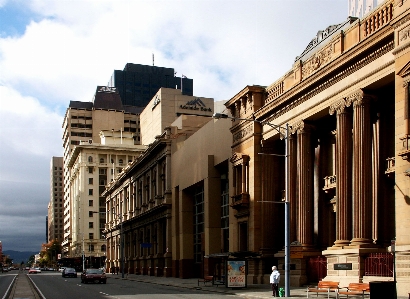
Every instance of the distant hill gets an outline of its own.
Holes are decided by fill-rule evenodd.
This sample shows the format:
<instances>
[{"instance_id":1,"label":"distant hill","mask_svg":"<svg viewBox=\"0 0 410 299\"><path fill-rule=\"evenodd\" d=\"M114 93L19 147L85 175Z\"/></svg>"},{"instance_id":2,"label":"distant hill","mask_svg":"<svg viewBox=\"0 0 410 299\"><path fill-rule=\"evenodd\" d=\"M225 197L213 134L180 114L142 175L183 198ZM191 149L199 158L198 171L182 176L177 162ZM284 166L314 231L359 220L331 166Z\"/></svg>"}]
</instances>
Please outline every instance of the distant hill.
<instances>
[{"instance_id":1,"label":"distant hill","mask_svg":"<svg viewBox=\"0 0 410 299\"><path fill-rule=\"evenodd\" d=\"M24 263L27 263L28 259L33 255L38 254L38 252L29 252L27 251L23 252L11 250L5 250L4 252L3 250L3 255L8 255L13 260L13 264L14 263L20 264L23 260Z\"/></svg>"}]
</instances>

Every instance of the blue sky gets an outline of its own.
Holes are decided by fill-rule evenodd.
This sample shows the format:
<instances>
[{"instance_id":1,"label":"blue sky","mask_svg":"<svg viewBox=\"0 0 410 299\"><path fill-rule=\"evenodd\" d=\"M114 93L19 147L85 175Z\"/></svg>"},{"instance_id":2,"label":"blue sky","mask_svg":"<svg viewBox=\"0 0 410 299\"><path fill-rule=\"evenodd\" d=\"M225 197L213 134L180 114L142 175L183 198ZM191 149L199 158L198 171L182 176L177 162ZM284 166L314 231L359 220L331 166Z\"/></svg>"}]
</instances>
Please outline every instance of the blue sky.
<instances>
[{"instance_id":1,"label":"blue sky","mask_svg":"<svg viewBox=\"0 0 410 299\"><path fill-rule=\"evenodd\" d=\"M184 75L194 79L194 95L219 100L228 100L247 85L270 85L291 69L295 58L300 55L319 30L346 21L348 0L231 0L161 1L119 0L115 1L103 0L0 0L0 238L4 250L37 251L45 240L45 220L49 198L49 169L51 156L62 156L61 128L65 111L70 101L91 101L97 85L106 85L114 69L122 69L127 62L152 65L152 54L155 54L155 65L174 68L178 76Z\"/></svg>"}]
</instances>

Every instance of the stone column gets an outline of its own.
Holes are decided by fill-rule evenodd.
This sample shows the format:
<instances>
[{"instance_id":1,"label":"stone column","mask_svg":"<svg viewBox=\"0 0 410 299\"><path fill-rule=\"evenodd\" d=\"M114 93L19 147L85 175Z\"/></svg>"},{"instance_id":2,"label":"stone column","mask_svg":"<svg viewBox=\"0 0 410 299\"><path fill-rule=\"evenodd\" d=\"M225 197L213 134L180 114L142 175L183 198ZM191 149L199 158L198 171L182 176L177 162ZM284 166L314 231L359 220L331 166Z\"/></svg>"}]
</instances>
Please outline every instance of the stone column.
<instances>
[{"instance_id":1,"label":"stone column","mask_svg":"<svg viewBox=\"0 0 410 299\"><path fill-rule=\"evenodd\" d=\"M297 178L298 184L298 207L297 216L298 222L297 229L297 238L303 247L309 247L313 245L313 219L314 213L313 208L313 170L311 136L311 126L303 122L300 122L297 127L297 160L298 174Z\"/></svg>"},{"instance_id":2,"label":"stone column","mask_svg":"<svg viewBox=\"0 0 410 299\"><path fill-rule=\"evenodd\" d=\"M336 194L337 198L336 207L336 240L334 243L334 247L339 247L348 246L352 237L352 170L352 114L347 109L345 100L342 99L330 107L330 114L332 115L336 112L337 127L336 146Z\"/></svg>"},{"instance_id":3,"label":"stone column","mask_svg":"<svg viewBox=\"0 0 410 299\"><path fill-rule=\"evenodd\" d=\"M289 184L289 194L290 222L290 242L297 241L297 199L298 201L297 194L297 139L295 134L289 134L288 138L289 138L288 146L289 146L288 150L289 158L288 172Z\"/></svg>"},{"instance_id":4,"label":"stone column","mask_svg":"<svg viewBox=\"0 0 410 299\"><path fill-rule=\"evenodd\" d=\"M353 140L354 144L353 151L353 238L351 241L351 246L367 247L370 244L372 244L372 142L372 129L370 115L370 97L365 95L362 90L346 99L348 106L353 103Z\"/></svg>"}]
</instances>

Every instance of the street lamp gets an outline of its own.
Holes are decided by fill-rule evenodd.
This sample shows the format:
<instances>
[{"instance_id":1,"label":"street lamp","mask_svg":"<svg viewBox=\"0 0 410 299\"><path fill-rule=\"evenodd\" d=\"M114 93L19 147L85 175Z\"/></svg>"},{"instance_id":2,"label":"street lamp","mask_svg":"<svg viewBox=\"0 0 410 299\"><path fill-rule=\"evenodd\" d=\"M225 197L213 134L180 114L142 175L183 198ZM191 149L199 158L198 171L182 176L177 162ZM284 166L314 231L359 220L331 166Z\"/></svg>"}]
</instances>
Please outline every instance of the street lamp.
<instances>
[{"instance_id":1,"label":"street lamp","mask_svg":"<svg viewBox=\"0 0 410 299\"><path fill-rule=\"evenodd\" d=\"M221 118L246 121L259 123L263 125L267 125L273 128L278 131L280 135L284 136L285 142L285 201L279 203L284 203L285 207L285 297L290 297L290 220L289 197L289 180L288 176L289 148L289 126L288 122L284 127L267 122L254 119L232 117L226 114L218 113L214 113L212 117L216 119L221 119ZM285 135L280 131L281 129L285 130Z\"/></svg>"},{"instance_id":2,"label":"street lamp","mask_svg":"<svg viewBox=\"0 0 410 299\"><path fill-rule=\"evenodd\" d=\"M119 214L115 216L120 218L120 259L121 275L123 279L124 277L124 247L123 232L123 228L122 213ZM101 214L107 214L107 212L102 212L92 211L92 213Z\"/></svg>"}]
</instances>

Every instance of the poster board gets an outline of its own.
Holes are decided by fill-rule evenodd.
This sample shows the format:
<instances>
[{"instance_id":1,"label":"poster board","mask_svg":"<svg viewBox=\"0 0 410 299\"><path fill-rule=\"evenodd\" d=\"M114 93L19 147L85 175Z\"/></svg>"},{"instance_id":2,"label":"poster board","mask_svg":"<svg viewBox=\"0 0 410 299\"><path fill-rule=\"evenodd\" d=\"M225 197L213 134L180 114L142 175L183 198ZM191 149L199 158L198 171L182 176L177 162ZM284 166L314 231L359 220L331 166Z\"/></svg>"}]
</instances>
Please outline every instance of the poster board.
<instances>
[{"instance_id":1,"label":"poster board","mask_svg":"<svg viewBox=\"0 0 410 299\"><path fill-rule=\"evenodd\" d=\"M246 261L244 260L228 260L227 263L227 287L237 288L246 287Z\"/></svg>"}]
</instances>

